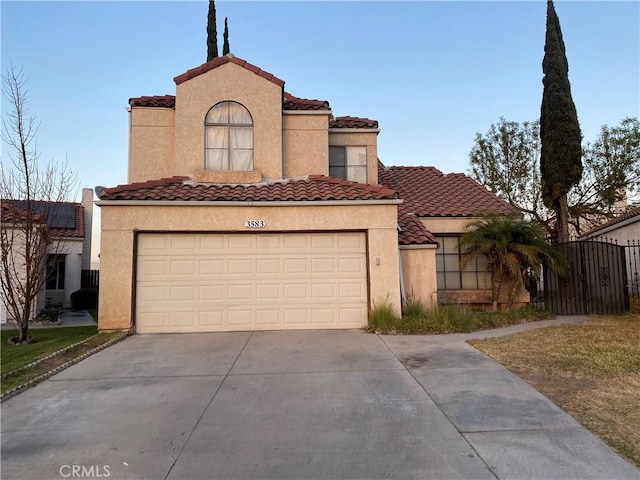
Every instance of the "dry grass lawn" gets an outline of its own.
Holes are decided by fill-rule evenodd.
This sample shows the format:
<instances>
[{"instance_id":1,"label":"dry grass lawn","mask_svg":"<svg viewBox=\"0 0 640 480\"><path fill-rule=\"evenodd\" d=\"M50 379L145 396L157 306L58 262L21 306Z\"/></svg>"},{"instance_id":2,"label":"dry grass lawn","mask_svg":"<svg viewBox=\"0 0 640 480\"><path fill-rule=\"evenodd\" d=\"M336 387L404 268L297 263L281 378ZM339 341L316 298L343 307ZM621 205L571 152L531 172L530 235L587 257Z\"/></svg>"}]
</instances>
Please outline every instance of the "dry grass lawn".
<instances>
[{"instance_id":1,"label":"dry grass lawn","mask_svg":"<svg viewBox=\"0 0 640 480\"><path fill-rule=\"evenodd\" d=\"M503 337L468 342L498 361L532 385L628 459L640 467L640 314L630 314L619 316L599 316L588 322L533 330Z\"/></svg>"}]
</instances>

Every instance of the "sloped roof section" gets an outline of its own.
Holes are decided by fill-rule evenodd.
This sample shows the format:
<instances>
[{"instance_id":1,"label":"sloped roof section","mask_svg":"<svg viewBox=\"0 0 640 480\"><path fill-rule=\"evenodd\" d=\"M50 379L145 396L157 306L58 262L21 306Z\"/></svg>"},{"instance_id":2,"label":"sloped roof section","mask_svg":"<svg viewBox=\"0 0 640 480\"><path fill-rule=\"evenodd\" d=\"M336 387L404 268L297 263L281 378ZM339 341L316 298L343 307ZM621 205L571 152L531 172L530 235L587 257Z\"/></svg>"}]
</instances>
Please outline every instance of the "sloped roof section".
<instances>
[{"instance_id":1,"label":"sloped roof section","mask_svg":"<svg viewBox=\"0 0 640 480\"><path fill-rule=\"evenodd\" d=\"M357 128L378 129L378 121L366 118L360 117L344 116L339 117L331 118L329 122L329 128Z\"/></svg>"},{"instance_id":2,"label":"sloped roof section","mask_svg":"<svg viewBox=\"0 0 640 480\"><path fill-rule=\"evenodd\" d=\"M2 199L1 204L1 222L6 223L20 223L29 220L30 215L28 211L21 208L14 204L9 200ZM32 214L32 220L39 223L43 221L43 216L36 214Z\"/></svg>"},{"instance_id":3,"label":"sloped roof section","mask_svg":"<svg viewBox=\"0 0 640 480\"><path fill-rule=\"evenodd\" d=\"M392 167L383 168L379 177L379 183L397 191L404 202L398 207L401 214L413 213L420 217L463 217L476 216L489 213L501 213L506 214L513 213L516 209L471 178L462 173L444 174L435 167Z\"/></svg>"},{"instance_id":4,"label":"sloped roof section","mask_svg":"<svg viewBox=\"0 0 640 480\"><path fill-rule=\"evenodd\" d=\"M53 235L68 238L84 238L85 234L84 211L83 207L80 203L64 202L32 201L31 210L34 220L39 223L46 223ZM29 212L27 208L27 202L22 200L8 200L2 199L2 222L21 222L28 218Z\"/></svg>"},{"instance_id":5,"label":"sloped roof section","mask_svg":"<svg viewBox=\"0 0 640 480\"><path fill-rule=\"evenodd\" d=\"M412 245L437 244L436 240L432 234L414 214L409 214L405 215L399 215L398 220L399 231L398 234L399 244L407 246Z\"/></svg>"},{"instance_id":6,"label":"sloped roof section","mask_svg":"<svg viewBox=\"0 0 640 480\"><path fill-rule=\"evenodd\" d=\"M323 100L311 99L306 99L295 96L287 92L284 92L284 96L283 107L284 110L295 110L299 111L312 110L330 110L330 106L328 101Z\"/></svg>"},{"instance_id":7,"label":"sloped roof section","mask_svg":"<svg viewBox=\"0 0 640 480\"><path fill-rule=\"evenodd\" d=\"M605 223L594 228L585 234L580 236L583 237L594 234L603 230L608 229L614 225L633 218L637 216L640 221L640 207L630 210L610 220Z\"/></svg>"},{"instance_id":8,"label":"sloped roof section","mask_svg":"<svg viewBox=\"0 0 640 480\"><path fill-rule=\"evenodd\" d=\"M305 178L244 185L216 184L195 184L187 177L175 177L108 188L103 190L99 200L136 200L177 201L234 201L238 202L300 201L372 200L389 200L397 198L396 192L384 186L376 186L327 177L322 175L312 175Z\"/></svg>"},{"instance_id":9,"label":"sloped roof section","mask_svg":"<svg viewBox=\"0 0 640 480\"><path fill-rule=\"evenodd\" d=\"M134 97L129 99L129 105L137 107L148 107L171 108L175 108L175 95L163 95L161 96L150 96Z\"/></svg>"},{"instance_id":10,"label":"sloped roof section","mask_svg":"<svg viewBox=\"0 0 640 480\"><path fill-rule=\"evenodd\" d=\"M240 66L269 81L280 87L284 87L284 81L276 77L272 74L263 70L256 66L232 54L228 54L221 57L214 58L214 59L190 70L173 78L177 86L184 82L228 63L232 63Z\"/></svg>"}]
</instances>

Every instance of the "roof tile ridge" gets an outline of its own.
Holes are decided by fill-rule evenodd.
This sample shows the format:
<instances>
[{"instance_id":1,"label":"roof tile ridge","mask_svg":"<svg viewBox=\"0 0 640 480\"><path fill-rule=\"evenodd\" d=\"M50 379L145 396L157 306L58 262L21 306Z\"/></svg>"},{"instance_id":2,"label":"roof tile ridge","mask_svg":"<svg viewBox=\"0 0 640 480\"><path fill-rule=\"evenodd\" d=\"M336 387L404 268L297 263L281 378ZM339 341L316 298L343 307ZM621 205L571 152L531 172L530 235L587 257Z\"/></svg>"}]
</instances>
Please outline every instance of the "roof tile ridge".
<instances>
[{"instance_id":1,"label":"roof tile ridge","mask_svg":"<svg viewBox=\"0 0 640 480\"><path fill-rule=\"evenodd\" d=\"M187 176L174 176L172 177L167 177L159 179L148 180L143 182L136 182L128 184L123 184L115 186L116 187L105 188L105 192L109 194L117 193L125 191L135 190L143 188L164 185L168 185L180 183L183 183L191 178Z\"/></svg>"}]
</instances>

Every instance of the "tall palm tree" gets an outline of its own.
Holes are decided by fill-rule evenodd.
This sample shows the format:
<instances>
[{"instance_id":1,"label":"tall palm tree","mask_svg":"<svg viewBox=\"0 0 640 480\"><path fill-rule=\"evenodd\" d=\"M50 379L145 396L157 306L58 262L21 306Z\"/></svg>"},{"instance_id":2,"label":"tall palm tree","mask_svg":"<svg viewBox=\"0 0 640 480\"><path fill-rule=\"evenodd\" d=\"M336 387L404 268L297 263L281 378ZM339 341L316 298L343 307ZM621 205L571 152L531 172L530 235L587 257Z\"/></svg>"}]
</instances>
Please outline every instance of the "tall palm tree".
<instances>
[{"instance_id":1,"label":"tall palm tree","mask_svg":"<svg viewBox=\"0 0 640 480\"><path fill-rule=\"evenodd\" d=\"M506 285L511 284L511 289L508 299L507 308L511 308L517 296L524 287L525 273L529 270L537 273L543 263L558 267L562 266L563 257L560 252L545 240L544 230L537 224L532 222L523 220L517 213L512 215L489 215L468 225L467 230L460 239L460 247L464 251L463 266L480 254L487 257L491 271L491 291L492 309L496 312L501 292Z\"/></svg>"}]
</instances>

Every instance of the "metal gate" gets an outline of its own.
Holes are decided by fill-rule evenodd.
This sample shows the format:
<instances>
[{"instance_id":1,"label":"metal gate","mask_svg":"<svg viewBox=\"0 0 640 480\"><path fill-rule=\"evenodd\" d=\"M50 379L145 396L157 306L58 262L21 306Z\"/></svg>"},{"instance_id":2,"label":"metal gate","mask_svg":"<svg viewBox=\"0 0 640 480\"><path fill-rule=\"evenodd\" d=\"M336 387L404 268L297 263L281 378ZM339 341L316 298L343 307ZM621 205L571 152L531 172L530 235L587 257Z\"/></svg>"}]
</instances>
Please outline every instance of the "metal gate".
<instances>
[{"instance_id":1,"label":"metal gate","mask_svg":"<svg viewBox=\"0 0 640 480\"><path fill-rule=\"evenodd\" d=\"M625 260L625 248L616 244L599 241L588 240L563 243L556 246L566 257L566 272L560 274L548 268L544 269L545 302L546 308L557 314L607 314L622 313L629 310L629 296L627 288L627 270Z\"/></svg>"}]
</instances>

